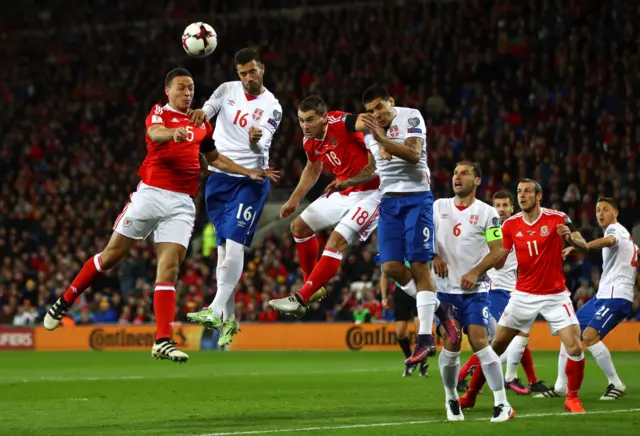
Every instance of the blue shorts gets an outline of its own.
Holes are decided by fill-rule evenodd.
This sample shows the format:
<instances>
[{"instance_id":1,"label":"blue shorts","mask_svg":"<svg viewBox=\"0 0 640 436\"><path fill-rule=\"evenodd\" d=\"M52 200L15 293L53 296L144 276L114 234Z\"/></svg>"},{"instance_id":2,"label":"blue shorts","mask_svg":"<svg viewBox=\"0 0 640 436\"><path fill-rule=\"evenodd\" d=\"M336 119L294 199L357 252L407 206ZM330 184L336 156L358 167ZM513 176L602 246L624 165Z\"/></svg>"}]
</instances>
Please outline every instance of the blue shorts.
<instances>
[{"instance_id":1,"label":"blue shorts","mask_svg":"<svg viewBox=\"0 0 640 436\"><path fill-rule=\"evenodd\" d=\"M456 309L454 316L455 320L458 321L465 333L468 325L478 325L486 327L489 331L490 323L489 298L486 292L477 292L465 294L450 294L437 292L437 297L440 301L454 305ZM436 331L439 331L439 321L436 317Z\"/></svg>"},{"instance_id":2,"label":"blue shorts","mask_svg":"<svg viewBox=\"0 0 640 436\"><path fill-rule=\"evenodd\" d=\"M510 299L510 292L502 289L493 289L488 292L488 297L490 305L489 308L491 316L498 322Z\"/></svg>"},{"instance_id":3,"label":"blue shorts","mask_svg":"<svg viewBox=\"0 0 640 436\"><path fill-rule=\"evenodd\" d=\"M427 262L433 259L435 255L434 247L435 243L435 233L433 217L433 195L429 190L401 197L385 197L381 200L378 230L378 240L381 264L391 261Z\"/></svg>"},{"instance_id":4,"label":"blue shorts","mask_svg":"<svg viewBox=\"0 0 640 436\"><path fill-rule=\"evenodd\" d=\"M205 201L207 214L216 231L216 236L219 244L224 244L229 239L249 247L251 243L270 190L270 181L261 182L255 181L247 177L235 177L222 173L214 173L208 177L205 187Z\"/></svg>"},{"instance_id":5,"label":"blue shorts","mask_svg":"<svg viewBox=\"0 0 640 436\"><path fill-rule=\"evenodd\" d=\"M588 327L594 328L602 339L621 322L632 315L632 302L622 298L600 299L593 297L582 306L576 313L580 325L581 333Z\"/></svg>"}]
</instances>

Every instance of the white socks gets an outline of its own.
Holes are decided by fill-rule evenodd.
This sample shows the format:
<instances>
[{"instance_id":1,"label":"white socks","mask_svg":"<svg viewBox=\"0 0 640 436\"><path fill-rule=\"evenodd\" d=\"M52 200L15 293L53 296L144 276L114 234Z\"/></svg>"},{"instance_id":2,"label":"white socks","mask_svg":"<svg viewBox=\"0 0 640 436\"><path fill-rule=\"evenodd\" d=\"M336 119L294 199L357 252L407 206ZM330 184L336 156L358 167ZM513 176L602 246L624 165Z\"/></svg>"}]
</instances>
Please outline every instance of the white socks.
<instances>
[{"instance_id":1,"label":"white socks","mask_svg":"<svg viewBox=\"0 0 640 436\"><path fill-rule=\"evenodd\" d=\"M460 352L451 352L443 348L440 353L438 358L438 362L443 382L447 402L451 400L458 400L457 388L459 369L460 371Z\"/></svg>"},{"instance_id":2,"label":"white socks","mask_svg":"<svg viewBox=\"0 0 640 436\"><path fill-rule=\"evenodd\" d=\"M405 293L414 298L416 298L417 290L416 284L414 280L412 279L404 286L400 285L400 287Z\"/></svg>"},{"instance_id":3,"label":"white socks","mask_svg":"<svg viewBox=\"0 0 640 436\"><path fill-rule=\"evenodd\" d=\"M438 301L434 292L428 291L421 291L417 293L416 300L417 312L420 323L419 334L432 334L434 315L435 309L436 311Z\"/></svg>"},{"instance_id":4,"label":"white socks","mask_svg":"<svg viewBox=\"0 0 640 436\"><path fill-rule=\"evenodd\" d=\"M487 347L476 352L475 353L479 360L488 385L494 394L494 402L495 406L501 405L509 405L507 400L506 393L504 386L504 380L502 372L502 368L499 357L489 345Z\"/></svg>"},{"instance_id":5,"label":"white socks","mask_svg":"<svg viewBox=\"0 0 640 436\"><path fill-rule=\"evenodd\" d=\"M561 345L558 360L558 373L554 388L555 392L566 392L567 390L568 379L566 373L566 366L568 355L565 346L561 342Z\"/></svg>"},{"instance_id":6,"label":"white socks","mask_svg":"<svg viewBox=\"0 0 640 436\"><path fill-rule=\"evenodd\" d=\"M517 376L517 369L529 340L529 337L516 336L512 341L505 352L507 358L506 361L507 364L504 378L506 383L514 380Z\"/></svg>"},{"instance_id":7,"label":"white socks","mask_svg":"<svg viewBox=\"0 0 640 436\"><path fill-rule=\"evenodd\" d=\"M242 274L244 263L244 246L232 240L226 240L225 255L221 263L219 258L217 273L218 283L218 288L214 300L209 307L213 309L215 315L223 319L229 319L232 317L234 304L233 293L235 286L239 281Z\"/></svg>"},{"instance_id":8,"label":"white socks","mask_svg":"<svg viewBox=\"0 0 640 436\"><path fill-rule=\"evenodd\" d=\"M607 377L609 384L612 384L616 387L620 387L624 385L618 376L612 361L611 355L605 344L601 340L595 344L589 347L588 348L595 360Z\"/></svg>"}]
</instances>

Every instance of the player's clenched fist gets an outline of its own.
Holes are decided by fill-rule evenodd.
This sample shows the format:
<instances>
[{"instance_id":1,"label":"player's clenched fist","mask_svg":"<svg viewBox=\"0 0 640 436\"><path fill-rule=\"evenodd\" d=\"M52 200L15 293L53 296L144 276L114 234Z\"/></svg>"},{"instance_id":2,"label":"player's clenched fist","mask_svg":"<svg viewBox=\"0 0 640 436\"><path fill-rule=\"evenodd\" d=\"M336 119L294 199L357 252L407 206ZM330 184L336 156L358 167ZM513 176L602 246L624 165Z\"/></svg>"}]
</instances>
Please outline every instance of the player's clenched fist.
<instances>
[{"instance_id":1,"label":"player's clenched fist","mask_svg":"<svg viewBox=\"0 0 640 436\"><path fill-rule=\"evenodd\" d=\"M436 275L437 275L442 278L446 278L448 275L448 268L446 263L440 256L436 255L433 260L433 269Z\"/></svg>"},{"instance_id":2,"label":"player's clenched fist","mask_svg":"<svg viewBox=\"0 0 640 436\"><path fill-rule=\"evenodd\" d=\"M283 219L289 217L290 215L296 211L299 206L299 201L296 199L289 199L282 207L280 213L280 218Z\"/></svg>"},{"instance_id":3,"label":"player's clenched fist","mask_svg":"<svg viewBox=\"0 0 640 436\"><path fill-rule=\"evenodd\" d=\"M463 289L468 290L473 290L476 288L478 277L478 275L471 271L463 275L460 280L460 285Z\"/></svg>"},{"instance_id":4,"label":"player's clenched fist","mask_svg":"<svg viewBox=\"0 0 640 436\"><path fill-rule=\"evenodd\" d=\"M179 143L183 142L187 137L187 131L185 127L182 127L174 129L173 138L174 142Z\"/></svg>"},{"instance_id":5,"label":"player's clenched fist","mask_svg":"<svg viewBox=\"0 0 640 436\"><path fill-rule=\"evenodd\" d=\"M262 129L257 127L251 126L249 129L249 140L251 144L255 144L259 142L263 134Z\"/></svg>"}]
</instances>

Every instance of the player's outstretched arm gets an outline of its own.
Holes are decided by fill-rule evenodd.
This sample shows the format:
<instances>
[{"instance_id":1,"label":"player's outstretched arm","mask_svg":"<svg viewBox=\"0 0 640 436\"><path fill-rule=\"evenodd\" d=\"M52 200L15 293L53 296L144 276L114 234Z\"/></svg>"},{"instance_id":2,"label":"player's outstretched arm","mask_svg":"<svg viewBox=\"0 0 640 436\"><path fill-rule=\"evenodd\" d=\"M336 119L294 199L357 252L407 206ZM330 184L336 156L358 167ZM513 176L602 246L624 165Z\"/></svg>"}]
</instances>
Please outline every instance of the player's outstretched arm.
<instances>
[{"instance_id":1,"label":"player's outstretched arm","mask_svg":"<svg viewBox=\"0 0 640 436\"><path fill-rule=\"evenodd\" d=\"M605 236L601 238L596 239L587 243L587 250L590 251L613 247L616 243L616 237L612 235L608 235L610 236ZM563 250L563 259L565 258L575 250L574 246L571 245Z\"/></svg>"},{"instance_id":2,"label":"player's outstretched arm","mask_svg":"<svg viewBox=\"0 0 640 436\"><path fill-rule=\"evenodd\" d=\"M319 179L322 169L322 162L320 161L312 162L308 160L299 180L298 184L288 200L281 209L280 216L283 219L288 217L298 208L300 201L304 198Z\"/></svg>"},{"instance_id":3,"label":"player's outstretched arm","mask_svg":"<svg viewBox=\"0 0 640 436\"><path fill-rule=\"evenodd\" d=\"M279 180L279 172L270 168L266 170L251 170L232 161L232 160L221 154L217 150L213 150L204 154L208 164L224 172L246 176L259 181L264 181L265 178L268 178L275 182Z\"/></svg>"},{"instance_id":4,"label":"player's outstretched arm","mask_svg":"<svg viewBox=\"0 0 640 436\"><path fill-rule=\"evenodd\" d=\"M487 271L495 266L497 262L499 262L501 258L503 250L502 243L502 239L498 239L487 242L490 250L488 254L483 258L481 262L468 272L461 277L461 286L463 289L472 290L476 287L478 277L482 275Z\"/></svg>"},{"instance_id":5,"label":"player's outstretched arm","mask_svg":"<svg viewBox=\"0 0 640 436\"><path fill-rule=\"evenodd\" d=\"M161 125L157 124L152 124L147 130L147 134L152 141L157 144L165 143L173 139L177 144L185 140L187 136L187 132L184 127L178 128L167 128Z\"/></svg>"},{"instance_id":6,"label":"player's outstretched arm","mask_svg":"<svg viewBox=\"0 0 640 436\"><path fill-rule=\"evenodd\" d=\"M328 195L334 192L340 192L350 187L369 182L376 177L376 166L375 159L371 153L368 153L368 164L357 174L346 180L334 180L326 187L325 192Z\"/></svg>"},{"instance_id":7,"label":"player's outstretched arm","mask_svg":"<svg viewBox=\"0 0 640 436\"><path fill-rule=\"evenodd\" d=\"M565 220L565 224L558 224L557 229L557 233L564 239L565 243L571 246L578 251L584 253L588 252L588 247L586 242L578 230L577 232L570 221Z\"/></svg>"}]
</instances>

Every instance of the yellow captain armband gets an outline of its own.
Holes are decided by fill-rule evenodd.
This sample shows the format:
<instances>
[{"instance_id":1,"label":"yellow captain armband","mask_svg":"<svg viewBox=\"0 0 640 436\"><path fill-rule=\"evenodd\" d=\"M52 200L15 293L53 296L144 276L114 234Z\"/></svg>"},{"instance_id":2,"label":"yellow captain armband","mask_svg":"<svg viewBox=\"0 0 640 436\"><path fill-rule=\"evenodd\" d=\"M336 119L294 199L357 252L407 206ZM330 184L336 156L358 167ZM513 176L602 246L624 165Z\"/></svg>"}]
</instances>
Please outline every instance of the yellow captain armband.
<instances>
[{"instance_id":1,"label":"yellow captain armband","mask_svg":"<svg viewBox=\"0 0 640 436\"><path fill-rule=\"evenodd\" d=\"M485 237L487 242L490 242L503 239L502 231L500 227L495 227L493 228L487 229L485 233Z\"/></svg>"}]
</instances>

